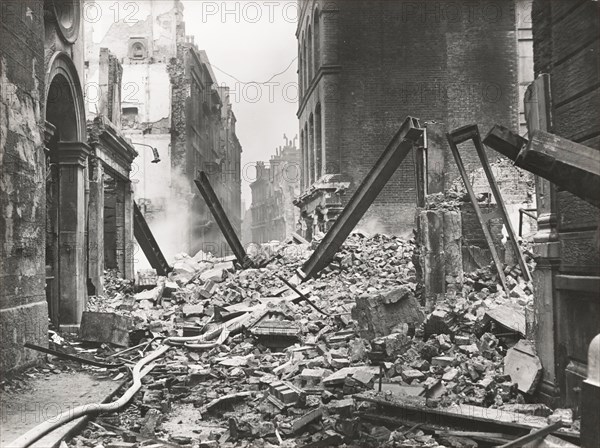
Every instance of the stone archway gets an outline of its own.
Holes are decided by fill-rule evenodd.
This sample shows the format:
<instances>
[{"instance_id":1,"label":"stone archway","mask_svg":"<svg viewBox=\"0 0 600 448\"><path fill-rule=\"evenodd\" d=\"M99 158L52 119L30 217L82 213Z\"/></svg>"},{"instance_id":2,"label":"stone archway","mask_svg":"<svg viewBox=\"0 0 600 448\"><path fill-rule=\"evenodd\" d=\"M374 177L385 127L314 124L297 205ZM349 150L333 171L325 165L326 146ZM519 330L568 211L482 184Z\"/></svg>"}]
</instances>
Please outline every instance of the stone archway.
<instances>
[{"instance_id":1,"label":"stone archway","mask_svg":"<svg viewBox=\"0 0 600 448\"><path fill-rule=\"evenodd\" d=\"M65 52L56 52L49 61L46 77L45 107L47 162L48 169L46 186L47 204L46 237L47 294L50 316L54 324L69 328L76 327L80 322L86 299L87 264L86 259L86 198L87 160L90 150L86 143L86 125L83 95L79 76L71 58Z\"/></svg>"}]
</instances>

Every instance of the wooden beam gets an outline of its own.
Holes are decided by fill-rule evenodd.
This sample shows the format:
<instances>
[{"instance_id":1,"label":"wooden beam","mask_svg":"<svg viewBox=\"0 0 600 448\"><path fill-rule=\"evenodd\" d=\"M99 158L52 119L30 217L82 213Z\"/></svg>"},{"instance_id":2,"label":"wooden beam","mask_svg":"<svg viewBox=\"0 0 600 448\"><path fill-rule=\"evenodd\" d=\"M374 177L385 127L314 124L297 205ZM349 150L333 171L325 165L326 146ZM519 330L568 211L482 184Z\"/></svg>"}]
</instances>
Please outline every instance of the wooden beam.
<instances>
[{"instance_id":1,"label":"wooden beam","mask_svg":"<svg viewBox=\"0 0 600 448\"><path fill-rule=\"evenodd\" d=\"M533 441L537 440L546 436L547 435L552 433L562 427L562 422L560 421L555 423L531 432L531 433L500 446L499 448L516 448L521 447L527 443Z\"/></svg>"},{"instance_id":2,"label":"wooden beam","mask_svg":"<svg viewBox=\"0 0 600 448\"><path fill-rule=\"evenodd\" d=\"M534 173L552 182L561 188L574 194L595 206L600 208L600 151L571 141L567 139L539 130L532 132L528 144L520 151L515 163L519 166L533 167Z\"/></svg>"}]
</instances>

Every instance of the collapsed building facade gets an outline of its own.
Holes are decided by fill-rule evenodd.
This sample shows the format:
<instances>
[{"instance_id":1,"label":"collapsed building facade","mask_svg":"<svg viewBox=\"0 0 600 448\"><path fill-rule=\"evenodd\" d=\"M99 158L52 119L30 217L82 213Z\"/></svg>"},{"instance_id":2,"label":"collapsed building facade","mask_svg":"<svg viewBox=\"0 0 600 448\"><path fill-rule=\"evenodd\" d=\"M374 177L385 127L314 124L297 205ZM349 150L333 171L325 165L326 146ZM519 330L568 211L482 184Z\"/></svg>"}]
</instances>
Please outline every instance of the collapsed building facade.
<instances>
[{"instance_id":1,"label":"collapsed building facade","mask_svg":"<svg viewBox=\"0 0 600 448\"><path fill-rule=\"evenodd\" d=\"M283 241L295 232L299 219L299 213L292 201L300 194L300 153L295 143L297 138L289 141L286 136L286 144L276 149L276 154L271 156L268 167L262 162L258 162L256 166L256 180L250 184L252 195L252 202L250 210L252 215L251 224L252 243L260 244L274 240Z\"/></svg>"},{"instance_id":2,"label":"collapsed building facade","mask_svg":"<svg viewBox=\"0 0 600 448\"><path fill-rule=\"evenodd\" d=\"M193 183L201 170L206 172L231 221L239 233L241 228L241 145L236 134L236 120L227 86L219 86L206 52L199 50L192 37L186 36L182 2L174 0L163 2L139 2L139 17L145 17L130 24L126 17L113 23L100 41L96 43L89 39L88 52L90 80L98 79L95 58L99 48L109 48L123 64L123 86L120 110L123 132L138 145L140 156L135 162L135 198L161 248L169 259L179 252L196 253L199 249L221 255L227 252L227 246L207 207ZM89 24L91 34L95 24Z\"/></svg>"},{"instance_id":3,"label":"collapsed building facade","mask_svg":"<svg viewBox=\"0 0 600 448\"><path fill-rule=\"evenodd\" d=\"M302 154L302 193L296 203L301 211L304 237L310 238L314 230L327 231L362 181L406 115L419 117L428 127L428 146L436 149L437 158L430 161L431 169L437 172L438 192L450 186L459 176L443 134L449 130L475 121L487 129L497 122L507 123L514 130L524 127L523 107L519 100L527 83L532 80L530 1L478 2L472 5L397 1L368 2L355 0L334 3L320 0L299 1L298 29L300 146ZM366 230L408 235L414 224L414 208L416 201L414 162L407 159L371 207L359 225ZM470 172L478 167L476 159L467 157L464 162Z\"/></svg>"},{"instance_id":4,"label":"collapsed building facade","mask_svg":"<svg viewBox=\"0 0 600 448\"><path fill-rule=\"evenodd\" d=\"M120 95L120 66L105 51L100 58L101 73L116 72L112 86L99 93L101 107L93 120L87 121L83 91L84 81L84 55L82 10L80 2L27 1L2 3L0 83L2 168L1 225L2 230L0 288L2 331L1 372L6 373L27 365L36 359L22 346L27 342L47 346L48 318L55 327L66 331L78 329L88 296L102 293L102 277L105 264L114 267L126 278L133 277L133 218L130 174L133 160L138 154L120 131L120 126L109 106L109 95Z\"/></svg>"}]
</instances>

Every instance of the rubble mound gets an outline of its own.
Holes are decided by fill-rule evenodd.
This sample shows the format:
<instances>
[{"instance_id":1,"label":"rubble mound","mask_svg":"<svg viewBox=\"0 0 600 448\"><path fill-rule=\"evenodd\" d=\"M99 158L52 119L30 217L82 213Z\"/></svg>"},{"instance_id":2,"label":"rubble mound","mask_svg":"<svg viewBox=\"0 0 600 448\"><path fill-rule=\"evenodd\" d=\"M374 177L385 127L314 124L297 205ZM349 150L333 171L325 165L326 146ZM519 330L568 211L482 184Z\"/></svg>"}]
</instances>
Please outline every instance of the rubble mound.
<instances>
[{"instance_id":1,"label":"rubble mound","mask_svg":"<svg viewBox=\"0 0 600 448\"><path fill-rule=\"evenodd\" d=\"M96 426L122 427L151 439L187 446L305 446L310 444L332 446L344 443L361 446L435 446L448 440L431 432L398 423L390 430L390 422L364 415L383 415L376 404L368 401L364 394L419 402L425 409L464 405L499 408L525 403L534 384L522 384L505 372L505 356L525 334L524 315L531 301L531 285L524 281L517 268L506 268L512 289L509 296L498 286L497 277L488 267L466 275L462 289L445 295L428 313L421 300L413 263L414 242L391 236L353 233L320 276L300 284L298 295L281 280L291 278L315 247L308 244L270 247L271 262L260 269L239 269L233 258L217 259L203 253L178 256L167 279L150 272L138 273L135 292L123 288L123 283L107 278L106 297L91 299L88 311L115 313L130 318L135 342L147 350L154 337L207 335L205 342L173 348L144 380L144 387L125 412L99 419ZM96 446L112 438L91 427L85 437L75 438L71 446ZM518 353L524 357L533 355L524 349Z\"/></svg>"}]
</instances>

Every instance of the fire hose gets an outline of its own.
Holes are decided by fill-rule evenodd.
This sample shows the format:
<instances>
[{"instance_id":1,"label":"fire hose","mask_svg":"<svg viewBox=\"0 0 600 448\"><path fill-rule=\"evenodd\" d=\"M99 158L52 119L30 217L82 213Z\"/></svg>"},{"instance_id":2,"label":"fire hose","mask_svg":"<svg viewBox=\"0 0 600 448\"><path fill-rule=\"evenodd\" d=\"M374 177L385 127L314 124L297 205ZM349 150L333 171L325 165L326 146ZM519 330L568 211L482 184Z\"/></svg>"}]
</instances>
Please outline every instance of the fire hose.
<instances>
[{"instance_id":1,"label":"fire hose","mask_svg":"<svg viewBox=\"0 0 600 448\"><path fill-rule=\"evenodd\" d=\"M165 338L162 344L155 350L140 360L134 367L132 371L133 384L127 390L118 400L108 403L93 403L84 405L62 412L52 419L41 423L24 434L10 444L11 448L26 448L57 428L71 421L86 415L117 411L126 405L141 388L141 379L153 369L154 364L142 369L146 365L165 354L172 346L181 345L191 348L211 348L220 344L231 334L240 331L246 316L242 315L227 322L202 335L189 337L173 337ZM207 342L219 337L218 341L213 343Z\"/></svg>"}]
</instances>

